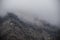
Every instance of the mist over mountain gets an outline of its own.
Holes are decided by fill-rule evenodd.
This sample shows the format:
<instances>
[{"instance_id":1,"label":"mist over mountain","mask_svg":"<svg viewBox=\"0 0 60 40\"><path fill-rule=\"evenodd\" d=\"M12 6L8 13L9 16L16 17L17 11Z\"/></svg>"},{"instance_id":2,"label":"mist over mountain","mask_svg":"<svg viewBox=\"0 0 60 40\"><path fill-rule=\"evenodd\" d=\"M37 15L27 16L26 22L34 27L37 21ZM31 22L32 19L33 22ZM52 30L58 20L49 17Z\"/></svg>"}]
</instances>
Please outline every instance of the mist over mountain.
<instances>
[{"instance_id":1,"label":"mist over mountain","mask_svg":"<svg viewBox=\"0 0 60 40\"><path fill-rule=\"evenodd\" d=\"M24 20L25 18L24 22L26 20L32 22L34 22L36 17L37 19L41 20L44 20L54 25L57 25L57 27L60 23L59 24L60 20L59 21L60 17L59 19L60 15L59 10L59 6L60 4L58 2L60 1L57 0L0 0L0 15L3 16L7 14L7 12L11 12L15 14L20 18L22 17ZM59 5L58 6L58 4L59 4Z\"/></svg>"},{"instance_id":2,"label":"mist over mountain","mask_svg":"<svg viewBox=\"0 0 60 40\"><path fill-rule=\"evenodd\" d=\"M58 0L0 0L0 40L60 40L60 1Z\"/></svg>"},{"instance_id":3,"label":"mist over mountain","mask_svg":"<svg viewBox=\"0 0 60 40\"><path fill-rule=\"evenodd\" d=\"M41 25L37 25L37 23L25 22L24 21L19 19L18 16L17 16L13 13L7 13L4 17L0 17L0 25L1 23L0 28L0 40L60 40L60 29L54 25L52 25L44 21L39 21L39 24Z\"/></svg>"}]
</instances>

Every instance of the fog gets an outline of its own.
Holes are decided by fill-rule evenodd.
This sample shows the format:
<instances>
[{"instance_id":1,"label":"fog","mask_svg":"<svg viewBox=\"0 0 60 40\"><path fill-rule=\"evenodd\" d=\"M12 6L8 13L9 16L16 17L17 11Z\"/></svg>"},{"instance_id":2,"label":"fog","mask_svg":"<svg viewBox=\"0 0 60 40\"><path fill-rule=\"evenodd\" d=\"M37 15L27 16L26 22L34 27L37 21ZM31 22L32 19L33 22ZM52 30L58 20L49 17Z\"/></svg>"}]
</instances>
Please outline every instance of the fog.
<instances>
[{"instance_id":1,"label":"fog","mask_svg":"<svg viewBox=\"0 0 60 40\"><path fill-rule=\"evenodd\" d=\"M58 8L59 4L58 6L58 0L0 0L0 15L4 16L7 12L13 12L15 14L20 18L22 18L28 21L33 22L34 22L35 19L44 20L54 25L58 25L59 23L59 15Z\"/></svg>"}]
</instances>

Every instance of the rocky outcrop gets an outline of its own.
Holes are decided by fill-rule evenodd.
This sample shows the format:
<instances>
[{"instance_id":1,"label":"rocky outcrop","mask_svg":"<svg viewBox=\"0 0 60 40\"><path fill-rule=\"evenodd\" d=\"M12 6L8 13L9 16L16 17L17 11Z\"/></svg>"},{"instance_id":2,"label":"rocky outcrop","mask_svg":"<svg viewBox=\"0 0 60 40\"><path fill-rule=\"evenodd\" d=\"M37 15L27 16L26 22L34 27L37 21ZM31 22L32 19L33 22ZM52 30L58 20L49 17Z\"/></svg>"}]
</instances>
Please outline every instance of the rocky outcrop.
<instances>
[{"instance_id":1,"label":"rocky outcrop","mask_svg":"<svg viewBox=\"0 0 60 40\"><path fill-rule=\"evenodd\" d=\"M58 32L59 29L56 27L47 23L41 22L40 26L36 25L37 24L32 24L28 22L25 22L21 20L15 15L12 13L8 13L5 17L1 18L0 19L3 19L3 21L1 21L2 25L0 25L0 40L57 40L59 36L56 35L59 35ZM42 24L42 25L41 26L41 24Z\"/></svg>"}]
</instances>

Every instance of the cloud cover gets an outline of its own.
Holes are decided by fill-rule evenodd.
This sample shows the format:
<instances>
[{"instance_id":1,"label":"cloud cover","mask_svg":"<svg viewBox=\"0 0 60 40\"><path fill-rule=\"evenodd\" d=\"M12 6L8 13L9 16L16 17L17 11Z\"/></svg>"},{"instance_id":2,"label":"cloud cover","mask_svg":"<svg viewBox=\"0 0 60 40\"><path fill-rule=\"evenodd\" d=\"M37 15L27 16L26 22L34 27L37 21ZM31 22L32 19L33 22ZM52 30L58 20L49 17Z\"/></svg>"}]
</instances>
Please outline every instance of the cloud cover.
<instances>
[{"instance_id":1,"label":"cloud cover","mask_svg":"<svg viewBox=\"0 0 60 40\"><path fill-rule=\"evenodd\" d=\"M34 22L35 18L39 19L40 20L44 20L54 25L58 25L59 20L58 11L58 1L56 0L1 0L0 6L1 4L0 9L0 15L4 16L7 12L12 12L18 16L20 19L22 17L24 19L31 22Z\"/></svg>"}]
</instances>

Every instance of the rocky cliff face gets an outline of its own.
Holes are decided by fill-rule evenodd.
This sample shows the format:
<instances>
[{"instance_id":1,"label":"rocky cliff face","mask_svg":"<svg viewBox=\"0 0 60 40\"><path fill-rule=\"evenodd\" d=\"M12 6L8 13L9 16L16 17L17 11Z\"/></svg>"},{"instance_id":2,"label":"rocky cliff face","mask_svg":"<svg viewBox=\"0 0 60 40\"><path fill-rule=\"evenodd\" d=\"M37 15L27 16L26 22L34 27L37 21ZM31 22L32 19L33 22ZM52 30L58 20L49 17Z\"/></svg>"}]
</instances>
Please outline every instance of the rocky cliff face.
<instances>
[{"instance_id":1,"label":"rocky cliff face","mask_svg":"<svg viewBox=\"0 0 60 40\"><path fill-rule=\"evenodd\" d=\"M32 24L28 22L25 22L21 20L15 15L11 13L8 13L5 17L1 18L0 16L0 40L58 40L56 39L60 40L58 38L60 37L59 34L60 31L57 31L60 29L56 27L47 23L43 22L41 22L40 26L36 25L37 24Z\"/></svg>"}]
</instances>

